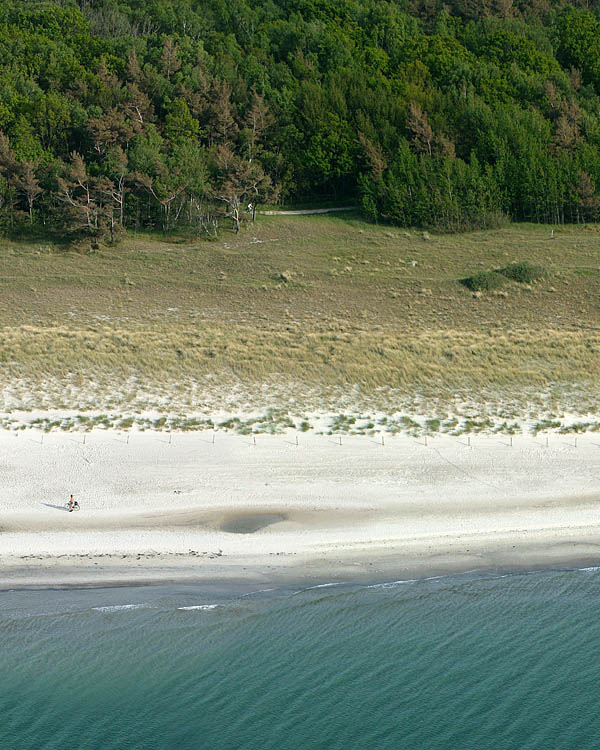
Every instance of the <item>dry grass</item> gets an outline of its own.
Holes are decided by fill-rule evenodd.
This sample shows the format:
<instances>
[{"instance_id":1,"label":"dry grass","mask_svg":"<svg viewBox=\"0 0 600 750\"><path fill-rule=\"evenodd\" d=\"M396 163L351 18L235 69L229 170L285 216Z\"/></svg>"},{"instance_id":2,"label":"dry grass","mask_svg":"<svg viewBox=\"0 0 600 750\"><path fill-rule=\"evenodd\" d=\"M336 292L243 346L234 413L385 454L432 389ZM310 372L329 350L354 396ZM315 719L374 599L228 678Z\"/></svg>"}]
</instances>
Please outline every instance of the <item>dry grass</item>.
<instances>
[{"instance_id":1,"label":"dry grass","mask_svg":"<svg viewBox=\"0 0 600 750\"><path fill-rule=\"evenodd\" d=\"M154 327L129 330L102 325L93 330L29 326L6 329L0 348L5 378L29 377L37 371L45 377L58 378L65 375L82 379L94 374L110 374L122 381L134 376L147 383L222 375L226 382L233 378L247 384L258 381L281 379L333 387L357 383L365 389L381 387L429 390L511 386L541 386L587 380L600 380L600 332L546 330L543 337L532 331L415 331L408 335L403 331L372 331L354 327L316 328L307 332L303 326L266 326L260 330L238 324L204 323L198 328L157 323Z\"/></svg>"},{"instance_id":2,"label":"dry grass","mask_svg":"<svg viewBox=\"0 0 600 750\"><path fill-rule=\"evenodd\" d=\"M557 230L552 241L548 227L517 224L502 230L422 239L421 234L368 225L351 216L332 216L264 217L237 236L229 235L215 243L129 236L120 247L87 255L53 247L3 242L0 246L3 273L0 282L0 357L6 404L84 406L85 398L104 393L104 404L180 403L184 408L207 407L225 390L229 399L274 401L320 399L325 402L353 394L388 410L402 398L451 399L456 395L523 394L528 402L541 392L591 407L600 378L598 227ZM549 276L530 287L508 282L501 292L473 295L457 281L478 271L501 267L518 260L546 267Z\"/></svg>"}]
</instances>

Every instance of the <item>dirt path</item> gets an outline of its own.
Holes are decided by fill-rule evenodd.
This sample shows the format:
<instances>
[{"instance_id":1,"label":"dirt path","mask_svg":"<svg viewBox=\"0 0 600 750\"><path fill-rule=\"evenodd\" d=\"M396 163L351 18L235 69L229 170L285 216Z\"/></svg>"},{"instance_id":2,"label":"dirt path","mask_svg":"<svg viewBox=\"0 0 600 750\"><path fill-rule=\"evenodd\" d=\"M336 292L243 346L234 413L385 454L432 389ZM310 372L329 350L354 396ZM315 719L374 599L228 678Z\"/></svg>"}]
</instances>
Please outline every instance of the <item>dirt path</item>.
<instances>
[{"instance_id":1,"label":"dirt path","mask_svg":"<svg viewBox=\"0 0 600 750\"><path fill-rule=\"evenodd\" d=\"M333 212L350 211L357 210L358 206L347 206L343 207L323 208L315 209L293 210L261 210L257 211L258 214L267 215L300 215L317 214Z\"/></svg>"}]
</instances>

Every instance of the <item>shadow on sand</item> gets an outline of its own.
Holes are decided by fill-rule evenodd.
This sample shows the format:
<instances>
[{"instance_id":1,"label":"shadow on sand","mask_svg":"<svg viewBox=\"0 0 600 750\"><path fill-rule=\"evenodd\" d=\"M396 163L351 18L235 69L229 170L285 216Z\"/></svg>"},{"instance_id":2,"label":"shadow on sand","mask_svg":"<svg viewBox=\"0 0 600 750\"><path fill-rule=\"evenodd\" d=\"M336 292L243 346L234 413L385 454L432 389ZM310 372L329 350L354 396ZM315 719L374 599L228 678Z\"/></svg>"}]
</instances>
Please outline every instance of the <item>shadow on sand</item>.
<instances>
[{"instance_id":1,"label":"shadow on sand","mask_svg":"<svg viewBox=\"0 0 600 750\"><path fill-rule=\"evenodd\" d=\"M47 507L63 511L68 512L68 508L64 505L57 505L46 503L40 503L43 505Z\"/></svg>"},{"instance_id":2,"label":"shadow on sand","mask_svg":"<svg viewBox=\"0 0 600 750\"><path fill-rule=\"evenodd\" d=\"M286 519L284 515L276 513L250 513L237 515L225 520L220 526L220 530L228 533L247 534L253 533L267 526L277 523Z\"/></svg>"}]
</instances>

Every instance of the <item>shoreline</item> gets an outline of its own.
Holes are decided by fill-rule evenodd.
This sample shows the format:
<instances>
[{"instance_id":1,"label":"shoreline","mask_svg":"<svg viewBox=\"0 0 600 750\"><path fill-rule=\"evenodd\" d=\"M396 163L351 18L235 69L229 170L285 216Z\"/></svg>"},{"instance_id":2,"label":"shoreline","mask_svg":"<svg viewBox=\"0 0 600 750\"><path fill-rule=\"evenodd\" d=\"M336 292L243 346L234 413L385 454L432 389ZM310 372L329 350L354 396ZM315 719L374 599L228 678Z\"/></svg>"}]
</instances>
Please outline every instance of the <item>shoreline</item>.
<instances>
[{"instance_id":1,"label":"shoreline","mask_svg":"<svg viewBox=\"0 0 600 750\"><path fill-rule=\"evenodd\" d=\"M531 550L519 556L518 560L505 558L476 567L466 567L449 559L432 567L406 567L403 561L396 564L387 560L378 573L363 571L361 575L349 567L357 564L350 559L337 570L325 565L308 573L296 567L290 569L272 568L267 574L259 568L253 569L243 566L243 576L238 567L214 569L200 572L194 568L182 566L148 568L133 578L131 568L111 563L111 570L93 571L89 567L84 574L80 565L65 563L59 571L45 567L20 567L9 563L0 576L0 593L12 591L75 590L152 587L169 585L196 586L207 586L247 593L258 585L276 588L290 587L322 588L341 585L382 586L472 575L478 577L502 577L512 575L524 575L547 571L573 571L600 568L600 542L597 552L588 556L570 555L562 551L545 549L546 559L537 554L540 550Z\"/></svg>"},{"instance_id":2,"label":"shoreline","mask_svg":"<svg viewBox=\"0 0 600 750\"><path fill-rule=\"evenodd\" d=\"M275 553L259 556L224 559L219 555L200 555L143 553L127 555L120 554L0 557L0 590L71 589L133 587L176 584L221 586L243 589L258 586L315 586L349 584L370 585L402 581L415 581L469 574L487 576L499 576L550 570L580 570L600 566L600 535L583 539L572 529L558 541L555 535L542 534L539 540L523 539L518 545L514 536L477 539L473 536L456 539L428 554L423 552L422 541L407 545L403 551L387 548L363 548L343 553L336 551L319 556L298 558L297 554Z\"/></svg>"},{"instance_id":3,"label":"shoreline","mask_svg":"<svg viewBox=\"0 0 600 750\"><path fill-rule=\"evenodd\" d=\"M102 587L186 582L236 584L363 582L422 578L459 573L586 567L600 564L600 451L594 435L580 436L577 448L566 438L547 447L538 438L520 437L511 445L497 436L476 435L467 446L460 438L438 436L425 443L403 435L387 439L385 447L364 436L346 437L342 446L329 436L303 434L301 447L284 435L262 436L255 446L251 438L228 434L212 445L200 434L179 434L171 445L159 434L140 433L127 445L118 431L108 430L92 434L85 445L68 434L50 434L42 445L0 431L0 589ZM61 500L73 491L83 511L66 514Z\"/></svg>"}]
</instances>

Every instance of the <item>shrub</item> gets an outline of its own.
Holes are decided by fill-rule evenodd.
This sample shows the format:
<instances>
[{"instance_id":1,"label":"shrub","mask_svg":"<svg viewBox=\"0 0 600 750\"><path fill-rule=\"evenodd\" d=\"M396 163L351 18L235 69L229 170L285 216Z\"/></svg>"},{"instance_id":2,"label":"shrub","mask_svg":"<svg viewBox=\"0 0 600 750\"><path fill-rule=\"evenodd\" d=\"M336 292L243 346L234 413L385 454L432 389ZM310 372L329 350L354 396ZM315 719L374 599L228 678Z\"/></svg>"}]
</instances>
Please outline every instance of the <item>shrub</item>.
<instances>
[{"instance_id":1,"label":"shrub","mask_svg":"<svg viewBox=\"0 0 600 750\"><path fill-rule=\"evenodd\" d=\"M510 424L505 421L501 425L497 425L494 430L494 433L499 433L509 435L514 435L520 433L521 429L520 425L516 422Z\"/></svg>"},{"instance_id":2,"label":"shrub","mask_svg":"<svg viewBox=\"0 0 600 750\"><path fill-rule=\"evenodd\" d=\"M505 276L495 271L483 271L461 280L462 284L472 291L487 291L499 288L505 283Z\"/></svg>"},{"instance_id":3,"label":"shrub","mask_svg":"<svg viewBox=\"0 0 600 750\"><path fill-rule=\"evenodd\" d=\"M467 433L474 432L481 432L489 429L493 427L493 424L489 418L485 418L480 420L472 419L466 419L464 423L463 431Z\"/></svg>"},{"instance_id":4,"label":"shrub","mask_svg":"<svg viewBox=\"0 0 600 750\"><path fill-rule=\"evenodd\" d=\"M529 284L544 277L546 273L545 269L538 265L532 264L526 261L522 261L511 264L498 270L498 273L516 282Z\"/></svg>"},{"instance_id":5,"label":"shrub","mask_svg":"<svg viewBox=\"0 0 600 750\"><path fill-rule=\"evenodd\" d=\"M542 420L542 421L535 423L531 429L532 433L535 435L542 431L553 430L561 428L561 422L557 420L547 419Z\"/></svg>"},{"instance_id":6,"label":"shrub","mask_svg":"<svg viewBox=\"0 0 600 750\"><path fill-rule=\"evenodd\" d=\"M447 432L457 427L458 423L458 419L455 417L453 417L448 419L443 423L442 427L444 432Z\"/></svg>"}]
</instances>

